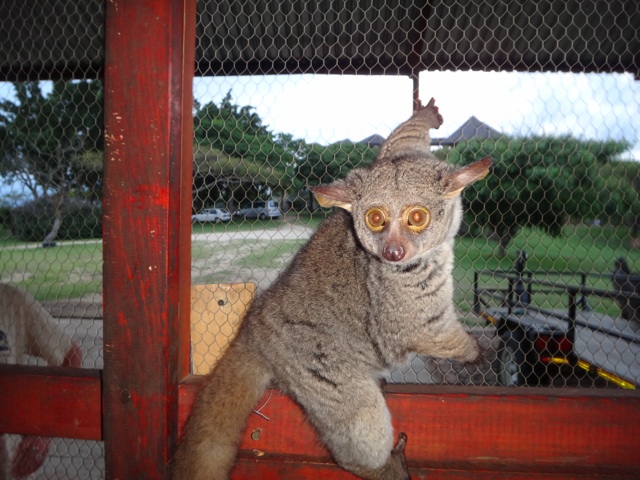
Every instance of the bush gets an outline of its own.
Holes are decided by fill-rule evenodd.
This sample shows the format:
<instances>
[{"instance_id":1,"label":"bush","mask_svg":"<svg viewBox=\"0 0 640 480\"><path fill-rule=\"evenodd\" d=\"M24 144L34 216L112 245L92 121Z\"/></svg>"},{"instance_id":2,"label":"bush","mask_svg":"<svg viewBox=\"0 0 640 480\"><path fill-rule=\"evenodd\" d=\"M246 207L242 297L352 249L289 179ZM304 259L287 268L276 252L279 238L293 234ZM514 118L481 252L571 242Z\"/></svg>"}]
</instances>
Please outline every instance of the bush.
<instances>
[{"instance_id":1,"label":"bush","mask_svg":"<svg viewBox=\"0 0 640 480\"><path fill-rule=\"evenodd\" d=\"M10 224L11 216L12 209L10 207L6 206L0 206L0 226L7 226Z\"/></svg>"},{"instance_id":2,"label":"bush","mask_svg":"<svg viewBox=\"0 0 640 480\"><path fill-rule=\"evenodd\" d=\"M58 233L56 240L64 240L94 238L100 238L102 233L102 209L100 204L88 202L84 200L72 198L65 201L62 207L62 224ZM46 198L30 202L22 206L14 208L11 215L10 228L15 238L25 241L42 241L52 228L54 221L54 206L50 199Z\"/></svg>"}]
</instances>

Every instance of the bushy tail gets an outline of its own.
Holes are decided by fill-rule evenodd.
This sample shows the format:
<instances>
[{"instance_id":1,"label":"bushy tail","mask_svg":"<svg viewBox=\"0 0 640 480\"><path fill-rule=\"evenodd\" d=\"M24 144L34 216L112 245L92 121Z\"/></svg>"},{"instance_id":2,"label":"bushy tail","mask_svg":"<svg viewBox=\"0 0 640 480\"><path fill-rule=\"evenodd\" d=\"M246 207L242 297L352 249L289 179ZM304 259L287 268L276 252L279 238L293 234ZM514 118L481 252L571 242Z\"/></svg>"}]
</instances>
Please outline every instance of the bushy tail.
<instances>
[{"instance_id":1,"label":"bushy tail","mask_svg":"<svg viewBox=\"0 0 640 480\"><path fill-rule=\"evenodd\" d=\"M397 158L412 157L419 155L431 156L431 152L430 147L431 141L429 133L429 129L438 129L443 122L443 119L439 112L438 108L435 104L435 99L432 97L427 105L419 109L410 118L395 129L381 146L376 159L378 162L383 161L390 161Z\"/></svg>"},{"instance_id":2,"label":"bushy tail","mask_svg":"<svg viewBox=\"0 0 640 480\"><path fill-rule=\"evenodd\" d=\"M249 415L261 397L271 378L270 371L258 353L251 351L240 336L232 344L214 369L207 377L197 396L180 444L172 463L172 479L177 480L226 480L234 464L239 443Z\"/></svg>"}]
</instances>

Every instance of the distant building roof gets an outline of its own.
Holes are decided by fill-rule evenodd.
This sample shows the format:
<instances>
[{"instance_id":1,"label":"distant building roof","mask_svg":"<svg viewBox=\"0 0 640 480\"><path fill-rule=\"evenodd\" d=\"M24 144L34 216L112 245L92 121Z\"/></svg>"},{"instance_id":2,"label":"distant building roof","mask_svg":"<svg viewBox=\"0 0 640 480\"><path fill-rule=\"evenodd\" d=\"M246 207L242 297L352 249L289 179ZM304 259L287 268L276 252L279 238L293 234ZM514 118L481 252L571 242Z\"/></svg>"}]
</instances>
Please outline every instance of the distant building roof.
<instances>
[{"instance_id":1,"label":"distant building roof","mask_svg":"<svg viewBox=\"0 0 640 480\"><path fill-rule=\"evenodd\" d=\"M432 146L452 146L464 140L469 140L473 138L488 139L495 139L503 136L503 134L484 123L474 116L472 116L460 127L450 135L444 138L434 138L430 141ZM359 141L358 143L365 144L372 147L380 147L386 139L378 134L374 134Z\"/></svg>"},{"instance_id":2,"label":"distant building roof","mask_svg":"<svg viewBox=\"0 0 640 480\"><path fill-rule=\"evenodd\" d=\"M444 138L433 138L430 145L439 146L453 146L461 141L468 140L475 138L486 139L495 139L503 136L503 134L484 123L474 116L472 116L460 127L450 135Z\"/></svg>"},{"instance_id":3,"label":"distant building roof","mask_svg":"<svg viewBox=\"0 0 640 480\"><path fill-rule=\"evenodd\" d=\"M370 136L358 142L358 143L365 144L371 147L377 147L381 146L384 142L385 138L378 134L374 134Z\"/></svg>"}]
</instances>

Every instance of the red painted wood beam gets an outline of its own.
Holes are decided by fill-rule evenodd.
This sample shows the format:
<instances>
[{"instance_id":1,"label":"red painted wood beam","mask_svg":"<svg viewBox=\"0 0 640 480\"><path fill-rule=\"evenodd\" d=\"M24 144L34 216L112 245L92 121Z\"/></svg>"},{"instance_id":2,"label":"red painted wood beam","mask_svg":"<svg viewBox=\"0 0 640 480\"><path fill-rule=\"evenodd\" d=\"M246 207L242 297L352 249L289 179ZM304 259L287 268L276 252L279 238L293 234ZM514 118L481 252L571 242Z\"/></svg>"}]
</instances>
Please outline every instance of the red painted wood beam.
<instances>
[{"instance_id":1,"label":"red painted wood beam","mask_svg":"<svg viewBox=\"0 0 640 480\"><path fill-rule=\"evenodd\" d=\"M190 228L193 129L192 106L192 83L195 48L195 0L106 1L105 46L105 146L103 203L104 281L104 426L106 478L163 478L167 476L166 463L177 441L178 381L187 373L189 349Z\"/></svg>"},{"instance_id":2,"label":"red painted wood beam","mask_svg":"<svg viewBox=\"0 0 640 480\"><path fill-rule=\"evenodd\" d=\"M33 367L13 365L1 365L0 370L0 395L2 402L0 421L0 432L97 440L102 440L101 399L102 393L100 371L96 370L63 368L59 367Z\"/></svg>"},{"instance_id":3,"label":"red painted wood beam","mask_svg":"<svg viewBox=\"0 0 640 480\"><path fill-rule=\"evenodd\" d=\"M561 471L550 469L546 472L526 472L473 469L465 469L451 465L438 468L417 468L410 465L410 472L412 480L560 480L637 480L639 476L635 473L620 473L619 471L609 474ZM356 480L359 478L331 464L323 463L316 463L312 460L298 459L269 460L240 458L237 463L232 474L232 480L243 479L278 480L288 479L305 480Z\"/></svg>"},{"instance_id":4,"label":"red painted wood beam","mask_svg":"<svg viewBox=\"0 0 640 480\"><path fill-rule=\"evenodd\" d=\"M637 393L606 390L503 389L456 387L396 387L386 396L397 428L409 434L407 454L414 479L429 473L429 478L464 479L500 479L551 478L573 479L602 478L634 478L640 470L640 460L634 447L640 427L640 397ZM0 418L0 431L99 440L101 436L100 371L16 366L1 366L0 371L0 389L3 393L3 414ZM262 410L269 420L253 414L249 423L233 478L349 479L355 478L333 465L327 452L319 445L315 434L298 407L286 397L274 391L266 394L260 404L267 403ZM180 427L185 422L201 377L190 377L180 388Z\"/></svg>"},{"instance_id":5,"label":"red painted wood beam","mask_svg":"<svg viewBox=\"0 0 640 480\"><path fill-rule=\"evenodd\" d=\"M532 473L543 475L562 474L563 478L603 475L618 478L640 471L640 456L637 449L637 440L640 429L640 395L634 392L611 390L519 389L477 387L410 386L390 386L386 397L396 430L406 432L408 436L406 455L410 466L416 475L428 471L483 472L502 472L498 478L523 478ZM284 478L275 473L271 476L263 472L290 468L296 472L304 466L317 474L332 462L299 408L287 397L275 391L266 393L259 405L267 404L260 410L269 420L255 414L250 417L239 455L244 461L239 463L232 478L255 478L255 472L262 471L260 478ZM200 378L190 377L180 387L180 426L187 419ZM315 478L296 473L292 478ZM340 472L334 478L352 478Z\"/></svg>"}]
</instances>

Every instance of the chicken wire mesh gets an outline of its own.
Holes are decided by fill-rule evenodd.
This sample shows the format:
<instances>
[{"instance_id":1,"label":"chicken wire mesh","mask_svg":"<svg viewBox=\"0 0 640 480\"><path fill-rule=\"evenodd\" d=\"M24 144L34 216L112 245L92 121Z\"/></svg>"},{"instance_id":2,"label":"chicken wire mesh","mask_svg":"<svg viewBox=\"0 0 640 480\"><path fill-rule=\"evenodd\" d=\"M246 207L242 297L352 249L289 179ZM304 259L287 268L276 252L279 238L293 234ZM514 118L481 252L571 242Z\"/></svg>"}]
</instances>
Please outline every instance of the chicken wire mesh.
<instances>
[{"instance_id":1,"label":"chicken wire mesh","mask_svg":"<svg viewBox=\"0 0 640 480\"><path fill-rule=\"evenodd\" d=\"M0 296L2 300L4 343L2 362L35 365L66 365L89 368L103 368L101 339L102 325L101 299L102 285L101 205L103 132L102 103L103 89L99 80L2 83L0 106L0 128L2 132L2 156L0 165L3 181L1 246Z\"/></svg>"},{"instance_id":2,"label":"chicken wire mesh","mask_svg":"<svg viewBox=\"0 0 640 480\"><path fill-rule=\"evenodd\" d=\"M637 268L638 177L633 148L637 148L638 90L631 75L559 73L568 69L589 71L587 56L606 47L594 32L609 28L610 38L626 38L626 20L607 6L596 19L587 4L515 3L491 6L467 2L440 2L422 23L412 20L424 14L425 4L403 1L398 8L346 2L255 3L229 2L199 5L195 120L193 231L193 283L216 300L193 310L194 372L207 372L240 324L246 299L227 299L225 291L255 283L258 292L265 291L329 212L319 209L307 187L343 178L350 169L371 164L384 137L411 114L411 99L435 97L446 122L433 136L432 151L437 157L462 166L489 155L495 162L488 179L464 193L465 219L456 248L456 302L463 324L487 352L480 366L418 356L388 374L386 380L399 383L603 387L630 387L636 383L640 359L635 315L621 313L633 308L635 283L629 279L621 296L612 276L617 259L624 259L631 275ZM551 73L490 73L486 70L510 70L518 60ZM485 74L434 71L434 66L485 69ZM572 20L566 29L540 20L546 14ZM393 83L368 75L349 74L407 74ZM527 305L514 299L515 286L529 292ZM573 307L571 294L577 287L583 300ZM517 271L520 252L528 254L529 262ZM613 62L599 67L601 71L618 71ZM589 33L577 26L579 18L590 25ZM341 74L328 80L322 73ZM420 35L426 44L416 48ZM270 75L285 69L289 75Z\"/></svg>"},{"instance_id":3,"label":"chicken wire mesh","mask_svg":"<svg viewBox=\"0 0 640 480\"><path fill-rule=\"evenodd\" d=\"M0 363L91 368L103 368L101 293L102 289L102 269L100 191L86 186L91 185L84 176L99 176L102 170L101 156L92 145L75 145L68 148L73 152L61 153L61 145L66 139L71 143L78 141L86 134L85 126L76 127L75 138L55 136L47 130L61 119L54 113L23 102L13 117L12 107L23 99L7 89L2 92L8 92L0 107L4 115L0 129L12 131L3 140L3 161L12 163L3 178L12 187L3 188L0 260ZM102 478L104 470L102 442L28 436L7 435L0 440L2 478L31 478L52 479L75 478ZM91 97L91 104L67 106L68 114L86 107L100 110L102 105ZM52 92L36 100L54 107L60 101ZM57 144L52 152L45 143L52 141ZM92 163L77 166L76 161L83 162L83 156ZM38 168L48 169L39 179ZM67 92L68 85L54 87ZM65 170L59 175L54 169ZM26 86L18 85L15 92ZM37 151L38 158L30 158Z\"/></svg>"},{"instance_id":4,"label":"chicken wire mesh","mask_svg":"<svg viewBox=\"0 0 640 480\"><path fill-rule=\"evenodd\" d=\"M460 0L429 5L414 0L379 6L363 2L198 2L194 121L192 275L192 371L207 372L233 336L252 297L269 286L329 212L319 208L307 187L340 179L351 169L372 163L385 136L411 113L412 99L435 97L446 122L433 136L432 152L442 159L462 166L489 154L495 161L489 178L464 193L465 220L456 245L455 300L462 322L485 350L485 362L474 366L417 355L388 374L386 380L400 383L621 388L638 384L640 361L637 285L640 266L638 151L640 92L629 66L637 65L637 5L633 2L469 2ZM0 349L1 361L37 365L80 364L86 368L102 368L102 277L101 208L103 132L102 115L103 85L95 78L102 61L102 3L52 1L37 9L28 2L4 2L0 31L4 31L2 74L20 82L0 84L1 175L0 282L8 286L2 295ZM49 453L46 462L31 478L100 478L105 470L101 442L54 439L35 453ZM38 313L39 324L19 326L26 333L20 356L16 354L18 320L6 314L15 297ZM4 436L9 455L15 457L23 437ZM42 29L22 28L17 19L35 17ZM85 78L85 80L21 81L35 78ZM505 73L528 70L548 73Z\"/></svg>"},{"instance_id":5,"label":"chicken wire mesh","mask_svg":"<svg viewBox=\"0 0 640 480\"><path fill-rule=\"evenodd\" d=\"M0 231L0 363L40 366L64 366L99 369L103 367L102 314L101 178L102 174L102 88L96 80L75 82L20 83L2 86L0 103L2 139L2 224ZM102 478L104 470L101 442L27 436L7 435L1 445L5 478Z\"/></svg>"},{"instance_id":6,"label":"chicken wire mesh","mask_svg":"<svg viewBox=\"0 0 640 480\"><path fill-rule=\"evenodd\" d=\"M101 82L90 79L70 81L27 81L31 79L70 77L75 62L85 64L100 51L103 40L102 7L95 2L52 2L2 2L0 28L3 44L2 77L14 81L0 83L0 364L21 364L39 366L103 367L101 294L102 289L101 202L103 134L103 90ZM0 435L0 479L88 479L104 477L103 442L33 436ZM65 62L63 51L73 51L69 62Z\"/></svg>"}]
</instances>

